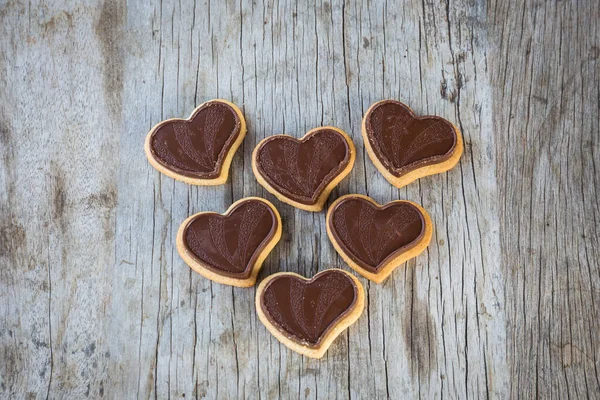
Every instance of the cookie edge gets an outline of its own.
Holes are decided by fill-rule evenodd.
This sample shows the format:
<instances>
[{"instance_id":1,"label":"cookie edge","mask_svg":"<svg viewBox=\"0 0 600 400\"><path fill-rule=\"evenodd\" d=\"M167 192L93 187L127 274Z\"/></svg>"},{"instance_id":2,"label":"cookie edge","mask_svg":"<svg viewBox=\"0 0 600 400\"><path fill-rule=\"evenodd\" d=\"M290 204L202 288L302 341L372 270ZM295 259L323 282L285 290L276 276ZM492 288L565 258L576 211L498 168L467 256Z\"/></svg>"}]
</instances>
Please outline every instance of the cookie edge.
<instances>
[{"instance_id":1,"label":"cookie edge","mask_svg":"<svg viewBox=\"0 0 600 400\"><path fill-rule=\"evenodd\" d=\"M364 307L364 289L361 283L355 276L348 272L338 268L333 268L318 272L311 278L307 278L294 272L279 272L266 277L259 285L256 291L255 302L256 309L259 319L271 334L281 343L291 350L295 352L310 358L320 359L326 353L333 342L339 335L357 321L362 314ZM318 346L314 347L308 347L288 338L273 324L269 320L262 309L260 300L265 287L270 281L279 276L294 276L306 281L314 279L321 273L334 270L342 272L352 279L357 289L357 296L352 310L332 327Z\"/></svg>"},{"instance_id":2,"label":"cookie edge","mask_svg":"<svg viewBox=\"0 0 600 400\"><path fill-rule=\"evenodd\" d=\"M401 188L421 178L428 176L446 172L456 166L460 160L464 151L464 146L462 134L458 128L451 122L442 117L429 115L419 116L407 105L401 102L394 100L386 99L373 103L369 108L362 119L361 132L366 150L372 162L389 183L398 188ZM425 166L411 171L406 174L399 177L394 176L382 163L378 158L371 145L367 134L366 123L367 118L375 107L387 101L394 101L401 104L409 110L415 118L425 118L430 117L441 118L448 122L454 129L456 136L456 144L449 159L438 163Z\"/></svg>"},{"instance_id":3,"label":"cookie edge","mask_svg":"<svg viewBox=\"0 0 600 400\"><path fill-rule=\"evenodd\" d=\"M220 99L214 99L205 102L196 107L187 119L177 118L172 118L164 120L155 125L146 136L144 148L149 163L157 170L161 173L173 179L184 182L188 184L202 186L212 186L225 184L228 179L231 165L234 155L244 139L247 132L245 119L240 109L234 104L226 100ZM153 134L161 127L168 122L181 121L190 121L203 106L213 102L218 103L222 103L232 108L237 115L240 122L240 131L237 138L233 143L223 160L220 173L217 177L209 179L194 178L174 172L158 162L152 154L150 142Z\"/></svg>"},{"instance_id":4,"label":"cookie edge","mask_svg":"<svg viewBox=\"0 0 600 400\"><path fill-rule=\"evenodd\" d=\"M267 200L259 197L247 197L234 202L223 215L227 214L243 201L254 200L260 201L272 209L277 221L277 228L273 237L260 253L255 262L249 277L245 279L239 279L221 275L206 267L203 263L199 262L188 254L183 239L185 229L189 222L200 215L207 214L215 214L209 211L197 213L185 219L179 227L176 239L176 245L179 255L190 268L202 276L210 280L221 284L238 287L251 287L255 285L258 274L262 268L262 264L281 238L282 234L282 224L280 214L273 204Z\"/></svg>"},{"instance_id":5,"label":"cookie edge","mask_svg":"<svg viewBox=\"0 0 600 400\"><path fill-rule=\"evenodd\" d=\"M431 218L425 209L417 203L406 200L395 200L382 205L378 203L368 196L357 194L349 194L340 197L330 206L326 216L326 228L327 234L336 251L349 266L364 277L374 282L379 284L385 281L393 271L405 262L420 255L429 245L431 241L433 233L433 224ZM376 273L371 272L363 268L352 260L350 256L346 253L337 241L331 231L330 222L331 215L336 206L347 197L358 197L370 202L378 207L383 207L395 203L408 203L416 207L423 216L425 227L422 237L414 247L390 260Z\"/></svg>"},{"instance_id":6,"label":"cookie edge","mask_svg":"<svg viewBox=\"0 0 600 400\"><path fill-rule=\"evenodd\" d=\"M340 129L332 126L324 126L311 129L300 139L285 134L271 135L261 140L256 146L252 154L252 170L259 184L265 188L270 193L276 197L282 202L302 210L313 212L317 212L321 211L334 188L352 171L356 157L356 148L351 138L347 133ZM291 199L278 191L267 182L258 171L257 162L258 151L266 141L274 137L289 137L299 141L302 141L316 131L324 129L328 129L333 130L341 134L348 145L350 156L348 164L323 190L316 203L311 205L300 203Z\"/></svg>"}]
</instances>

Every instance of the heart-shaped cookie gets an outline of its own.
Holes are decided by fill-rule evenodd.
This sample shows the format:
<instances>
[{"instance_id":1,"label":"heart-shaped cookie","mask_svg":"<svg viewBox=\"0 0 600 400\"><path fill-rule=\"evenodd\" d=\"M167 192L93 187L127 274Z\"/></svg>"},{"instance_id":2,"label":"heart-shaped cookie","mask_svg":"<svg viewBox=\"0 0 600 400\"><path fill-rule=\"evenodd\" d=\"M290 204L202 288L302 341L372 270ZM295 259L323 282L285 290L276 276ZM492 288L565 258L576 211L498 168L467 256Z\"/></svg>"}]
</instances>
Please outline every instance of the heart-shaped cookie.
<instances>
[{"instance_id":1,"label":"heart-shaped cookie","mask_svg":"<svg viewBox=\"0 0 600 400\"><path fill-rule=\"evenodd\" d=\"M427 116L417 117L409 107L397 101L391 100L383 100L372 105L364 116L362 124L362 133L366 148L370 158L377 168L391 184L399 188L419 178L447 171L457 164L463 152L462 136L458 129L448 121L440 117L434 116Z\"/></svg>"},{"instance_id":2,"label":"heart-shaped cookie","mask_svg":"<svg viewBox=\"0 0 600 400\"><path fill-rule=\"evenodd\" d=\"M280 215L274 206L267 200L255 197L250 197L239 200L233 204L224 215L211 212L202 212L189 217L181 224L177 236L177 248L180 255L192 269L207 278L219 283L241 287L249 287L253 285L264 260L280 239L282 230Z\"/></svg>"},{"instance_id":3,"label":"heart-shaped cookie","mask_svg":"<svg viewBox=\"0 0 600 400\"><path fill-rule=\"evenodd\" d=\"M354 276L340 269L329 269L319 273L309 280L295 273L284 272L271 275L261 282L256 292L256 307L260 320L279 341L292 350L312 358L321 358L337 336L359 318L364 308L364 291L361 284Z\"/></svg>"},{"instance_id":4,"label":"heart-shaped cookie","mask_svg":"<svg viewBox=\"0 0 600 400\"><path fill-rule=\"evenodd\" d=\"M377 283L381 283L391 274L393 270L406 261L416 256L426 249L431 239L433 227L429 215L421 206L409 201L394 201L381 206L367 196L352 194L338 198L331 206L328 211L326 221L327 233L335 248L349 266L367 278Z\"/></svg>"},{"instance_id":5,"label":"heart-shaped cookie","mask_svg":"<svg viewBox=\"0 0 600 400\"><path fill-rule=\"evenodd\" d=\"M252 165L253 171L259 183L282 201L298 208L309 211L320 211L332 190L352 169L356 154L353 142L345 132L333 127L321 127L310 130L301 140L285 135L277 135L265 138L258 144L253 153Z\"/></svg>"},{"instance_id":6,"label":"heart-shaped cookie","mask_svg":"<svg viewBox=\"0 0 600 400\"><path fill-rule=\"evenodd\" d=\"M241 111L233 104L224 100L212 100L202 104L194 110L189 119L170 119L160 122L148 133L145 143L145 151L150 164L162 173L172 178L194 185L218 185L227 182L231 162L235 152L245 137L246 131L246 123Z\"/></svg>"}]
</instances>

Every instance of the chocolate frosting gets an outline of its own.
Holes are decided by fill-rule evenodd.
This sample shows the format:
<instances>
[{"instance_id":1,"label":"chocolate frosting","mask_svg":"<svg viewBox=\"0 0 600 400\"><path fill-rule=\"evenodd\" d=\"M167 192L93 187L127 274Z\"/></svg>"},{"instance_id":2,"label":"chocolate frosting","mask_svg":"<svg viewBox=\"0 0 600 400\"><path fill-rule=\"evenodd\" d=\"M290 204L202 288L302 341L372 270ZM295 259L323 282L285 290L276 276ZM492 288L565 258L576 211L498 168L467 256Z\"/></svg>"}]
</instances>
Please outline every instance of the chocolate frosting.
<instances>
[{"instance_id":1,"label":"chocolate frosting","mask_svg":"<svg viewBox=\"0 0 600 400\"><path fill-rule=\"evenodd\" d=\"M240 202L226 216L215 213L202 213L188 222L185 228L183 240L186 251L195 259L205 267L221 275L243 280L250 276L255 263L259 255L276 233L278 221L271 207L258 200L251 199Z\"/></svg>"},{"instance_id":2,"label":"chocolate frosting","mask_svg":"<svg viewBox=\"0 0 600 400\"><path fill-rule=\"evenodd\" d=\"M327 333L338 321L351 311L356 301L358 290L354 281L346 273L336 270L327 270L318 274L311 280L305 280L293 275L281 275L274 278L267 284L261 295L261 307L270 322L292 339L312 347L317 346Z\"/></svg>"},{"instance_id":3,"label":"chocolate frosting","mask_svg":"<svg viewBox=\"0 0 600 400\"><path fill-rule=\"evenodd\" d=\"M380 207L360 197L348 196L332 207L328 221L329 229L338 244L351 259L361 267L375 274L390 260L415 246L424 233L425 224L423 215L415 206L408 202L393 202Z\"/></svg>"},{"instance_id":4,"label":"chocolate frosting","mask_svg":"<svg viewBox=\"0 0 600 400\"><path fill-rule=\"evenodd\" d=\"M368 139L374 153L387 170L395 176L399 177L409 172L422 167L443 162L451 157L457 141L457 135L455 129L451 123L442 118L434 116L416 117L412 111L402 103L392 100L388 100L378 103L365 117L365 128Z\"/></svg>"},{"instance_id":5,"label":"chocolate frosting","mask_svg":"<svg viewBox=\"0 0 600 400\"><path fill-rule=\"evenodd\" d=\"M262 143L257 153L255 162L260 175L276 190L296 202L309 205L316 204L320 195L327 185L342 171L347 167L351 157L351 150L345 137L335 130L324 128L315 131L301 140L282 135L277 135L269 138Z\"/></svg>"},{"instance_id":6,"label":"chocolate frosting","mask_svg":"<svg viewBox=\"0 0 600 400\"><path fill-rule=\"evenodd\" d=\"M153 156L160 164L178 174L193 178L206 179L212 179L218 177L221 172L222 164L228 152L240 133L241 127L240 118L233 108L227 104L220 101L210 101L201 106L192 116L189 120L179 119L167 120L160 124L153 132L150 143L150 148Z\"/></svg>"}]
</instances>

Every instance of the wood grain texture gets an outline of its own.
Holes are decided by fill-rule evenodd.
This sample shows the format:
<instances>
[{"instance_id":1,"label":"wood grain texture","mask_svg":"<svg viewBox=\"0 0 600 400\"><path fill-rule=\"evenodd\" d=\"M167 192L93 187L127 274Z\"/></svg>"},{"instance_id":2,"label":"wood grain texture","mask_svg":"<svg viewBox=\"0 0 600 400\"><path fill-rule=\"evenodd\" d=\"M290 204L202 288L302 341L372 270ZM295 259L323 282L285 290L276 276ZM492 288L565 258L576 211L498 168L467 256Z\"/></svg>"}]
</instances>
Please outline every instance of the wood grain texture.
<instances>
[{"instance_id":1,"label":"wood grain texture","mask_svg":"<svg viewBox=\"0 0 600 400\"><path fill-rule=\"evenodd\" d=\"M315 6L280 0L80 1L0 0L0 397L19 398L405 398L600 398L600 231L600 146L600 5L592 0L548 2L455 1L319 1ZM423 204L435 222L432 243L425 253L396 270L383 286L365 281L366 307L362 317L335 341L322 360L306 359L282 346L258 320L254 307L255 290L216 285L192 272L177 255L174 238L180 222L199 211L224 212L232 202L246 196L263 196L275 204L282 216L284 236L264 265L258 280L281 270L309 276L333 266L349 270L326 237L325 212L310 214L279 202L255 182L250 163L253 147L266 136L282 132L298 137L320 125L336 125L352 137L358 150L354 171L333 191L326 208L343 193L367 194L380 203L402 198ZM215 187L193 187L158 174L145 159L142 142L149 129L162 119L187 116L200 102L223 97L241 106L249 131L232 164L229 183ZM402 100L420 114L437 114L455 123L464 135L465 153L459 165L447 173L422 179L399 190L389 185L367 158L360 133L361 118L371 103L386 98Z\"/></svg>"},{"instance_id":2,"label":"wood grain texture","mask_svg":"<svg viewBox=\"0 0 600 400\"><path fill-rule=\"evenodd\" d=\"M507 351L511 378L510 393L514 396L549 398L600 398L600 257L599 246L600 198L598 192L600 185L600 86L600 5L597 1L584 8L576 2L550 2L528 5L511 11L499 2L491 6L501 62L494 67L494 81L498 83L494 95L494 125L506 127L498 132L498 180L501 193L500 213L504 228L501 238L504 272L506 281Z\"/></svg>"}]
</instances>

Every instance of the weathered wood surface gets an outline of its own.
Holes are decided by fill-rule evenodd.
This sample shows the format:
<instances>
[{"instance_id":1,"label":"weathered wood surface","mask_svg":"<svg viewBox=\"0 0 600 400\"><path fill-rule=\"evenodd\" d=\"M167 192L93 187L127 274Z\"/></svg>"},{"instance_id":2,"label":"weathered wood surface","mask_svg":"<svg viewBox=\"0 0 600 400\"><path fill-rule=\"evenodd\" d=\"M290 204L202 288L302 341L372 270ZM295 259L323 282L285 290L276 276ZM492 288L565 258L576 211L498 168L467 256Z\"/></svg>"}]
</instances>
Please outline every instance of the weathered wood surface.
<instances>
[{"instance_id":1,"label":"weathered wood surface","mask_svg":"<svg viewBox=\"0 0 600 400\"><path fill-rule=\"evenodd\" d=\"M286 1L148 1L0 0L0 397L5 398L414 398L600 398L600 197L600 87L600 6L593 0L545 2L493 1L321 2L313 7ZM285 235L263 267L262 277L280 270L310 275L329 267L345 267L325 235L325 213L310 214L279 203L254 180L249 159L255 144L265 136L283 132L298 136L314 126L334 124L351 134L359 150L355 168L329 199L348 193L364 193L383 203L397 198L418 201L431 213L435 226L434 239L427 252L397 270L384 285L365 283L368 304L362 318L336 341L322 361L303 358L280 345L258 321L253 307L254 290L220 286L193 274L177 255L174 236L179 223L190 214L204 210L224 211L233 201L252 194L274 201L282 215ZM210 98L226 98L242 106L250 131L233 162L230 182L218 188L192 187L160 175L147 164L142 147L145 133L161 119L188 115L195 106ZM405 101L419 113L438 114L458 124L467 144L461 164L446 174L425 178L400 190L391 187L366 157L360 135L360 119L370 103L387 97Z\"/></svg>"}]
</instances>

